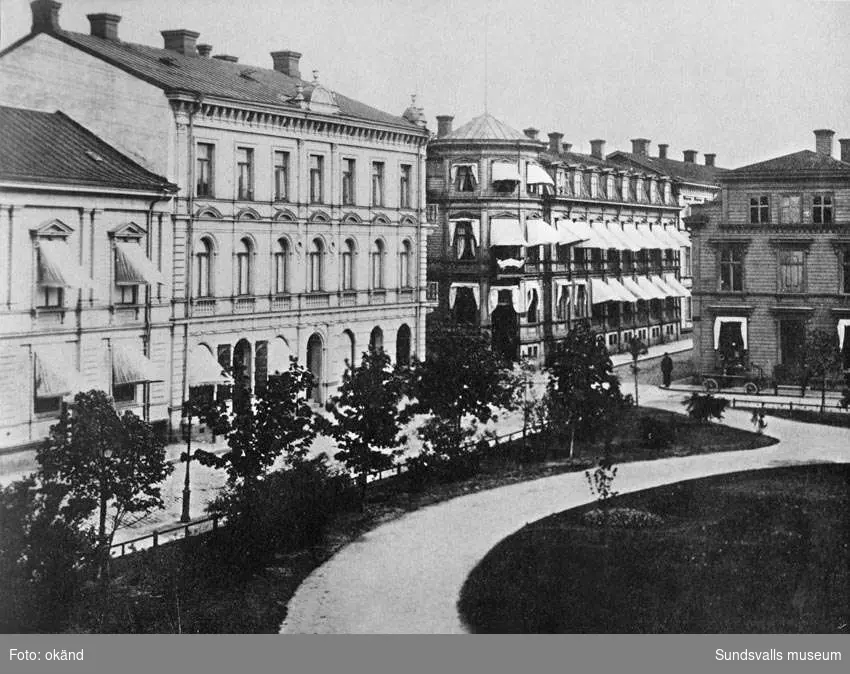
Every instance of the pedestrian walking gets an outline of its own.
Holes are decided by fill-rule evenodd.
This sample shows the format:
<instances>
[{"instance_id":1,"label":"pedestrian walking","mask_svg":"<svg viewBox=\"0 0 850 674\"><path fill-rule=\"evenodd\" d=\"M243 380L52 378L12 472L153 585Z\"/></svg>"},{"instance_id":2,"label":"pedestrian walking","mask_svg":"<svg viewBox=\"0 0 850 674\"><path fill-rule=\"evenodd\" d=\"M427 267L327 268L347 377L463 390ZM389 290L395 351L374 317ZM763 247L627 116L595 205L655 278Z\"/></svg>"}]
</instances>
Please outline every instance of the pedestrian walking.
<instances>
[{"instance_id":1,"label":"pedestrian walking","mask_svg":"<svg viewBox=\"0 0 850 674\"><path fill-rule=\"evenodd\" d=\"M660 364L663 381L663 385L665 388L669 388L671 383L671 378L673 367L673 362L669 355L669 353L665 352Z\"/></svg>"}]
</instances>

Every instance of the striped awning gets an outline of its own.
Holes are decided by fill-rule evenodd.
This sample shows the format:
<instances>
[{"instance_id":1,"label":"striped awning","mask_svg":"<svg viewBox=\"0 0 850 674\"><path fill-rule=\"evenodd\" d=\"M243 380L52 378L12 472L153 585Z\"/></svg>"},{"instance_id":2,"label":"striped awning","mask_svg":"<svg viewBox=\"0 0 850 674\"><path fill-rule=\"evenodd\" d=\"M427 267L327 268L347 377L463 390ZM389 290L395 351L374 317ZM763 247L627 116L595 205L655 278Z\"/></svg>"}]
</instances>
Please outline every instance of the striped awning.
<instances>
[{"instance_id":1,"label":"striped awning","mask_svg":"<svg viewBox=\"0 0 850 674\"><path fill-rule=\"evenodd\" d=\"M45 287L72 288L90 288L93 284L83 268L74 262L73 252L65 241L53 240L39 240L38 245L38 284Z\"/></svg>"},{"instance_id":2,"label":"striped awning","mask_svg":"<svg viewBox=\"0 0 850 674\"><path fill-rule=\"evenodd\" d=\"M618 295L620 301L631 303L635 302L640 298L632 292L630 288L619 282L617 279L609 278L608 283L613 292Z\"/></svg>"},{"instance_id":3,"label":"striped awning","mask_svg":"<svg viewBox=\"0 0 850 674\"><path fill-rule=\"evenodd\" d=\"M552 227L546 222L540 219L530 219L526 221L526 239L529 246L556 244L560 242L560 237L557 230Z\"/></svg>"},{"instance_id":4,"label":"striped awning","mask_svg":"<svg viewBox=\"0 0 850 674\"><path fill-rule=\"evenodd\" d=\"M663 292L657 285L653 284L647 276L637 276L637 282L641 289L651 296L651 299L658 299L662 300L666 298L667 294Z\"/></svg>"},{"instance_id":5,"label":"striped awning","mask_svg":"<svg viewBox=\"0 0 850 674\"><path fill-rule=\"evenodd\" d=\"M193 387L209 385L227 385L232 384L232 378L226 372L208 348L198 345L191 350L187 366L189 386Z\"/></svg>"},{"instance_id":6,"label":"striped awning","mask_svg":"<svg viewBox=\"0 0 850 674\"><path fill-rule=\"evenodd\" d=\"M678 279L676 279L675 275L669 273L664 275L664 281L670 288L676 292L677 296L682 297L691 297L691 291L682 285Z\"/></svg>"},{"instance_id":7,"label":"striped awning","mask_svg":"<svg viewBox=\"0 0 850 674\"><path fill-rule=\"evenodd\" d=\"M599 304L611 301L621 301L620 297L617 294L608 284L605 280L597 278L591 278L591 298L592 304Z\"/></svg>"},{"instance_id":8,"label":"striped awning","mask_svg":"<svg viewBox=\"0 0 850 674\"><path fill-rule=\"evenodd\" d=\"M666 298L673 298L681 296L659 276L652 276L650 280L657 287L664 293Z\"/></svg>"},{"instance_id":9,"label":"striped awning","mask_svg":"<svg viewBox=\"0 0 850 674\"><path fill-rule=\"evenodd\" d=\"M117 285L162 284L166 283L164 276L147 257L138 243L122 242L117 242L115 246L116 257L115 280Z\"/></svg>"},{"instance_id":10,"label":"striped awning","mask_svg":"<svg viewBox=\"0 0 850 674\"><path fill-rule=\"evenodd\" d=\"M644 290L632 277L624 277L623 282L628 290L634 294L639 299L645 301L653 299L653 295Z\"/></svg>"},{"instance_id":11,"label":"striped awning","mask_svg":"<svg viewBox=\"0 0 850 674\"><path fill-rule=\"evenodd\" d=\"M77 370L72 366L67 358L58 347L43 346L37 347L34 351L35 381L35 398L50 398L63 397L80 391L84 389L82 378Z\"/></svg>"},{"instance_id":12,"label":"striped awning","mask_svg":"<svg viewBox=\"0 0 850 674\"><path fill-rule=\"evenodd\" d=\"M116 385L135 384L156 381L164 381L165 377L156 365L142 353L141 348L122 344L114 344L112 350L113 374L113 380Z\"/></svg>"}]
</instances>

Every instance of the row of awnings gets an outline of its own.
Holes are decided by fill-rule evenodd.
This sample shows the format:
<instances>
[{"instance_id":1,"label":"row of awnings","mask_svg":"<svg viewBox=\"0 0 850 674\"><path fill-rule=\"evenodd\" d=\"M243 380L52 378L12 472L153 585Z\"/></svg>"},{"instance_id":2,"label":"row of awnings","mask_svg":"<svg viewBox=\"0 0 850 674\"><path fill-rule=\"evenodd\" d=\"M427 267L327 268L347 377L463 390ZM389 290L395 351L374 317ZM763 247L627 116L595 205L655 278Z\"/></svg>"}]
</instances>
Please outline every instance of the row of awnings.
<instances>
[{"instance_id":1,"label":"row of awnings","mask_svg":"<svg viewBox=\"0 0 850 674\"><path fill-rule=\"evenodd\" d=\"M521 177L519 166L516 162L504 161L496 161L492 164L491 173L491 181L496 182L521 182ZM529 163L526 172L526 185L549 185L554 187L554 181L547 171L540 165L535 163ZM478 185L479 177L478 164L474 162L459 162L451 166L451 182L455 184L460 167L467 169L473 180Z\"/></svg>"},{"instance_id":2,"label":"row of awnings","mask_svg":"<svg viewBox=\"0 0 850 674\"><path fill-rule=\"evenodd\" d=\"M517 218L490 218L490 246L521 247L530 247L542 245L572 245L582 248L595 248L637 252L646 249L675 249L690 245L689 239L675 228L659 227L654 228L640 227L634 223L598 223L590 224L584 221L559 219L554 226L541 219L526 219L524 228ZM477 244L480 240L480 224L478 220L468 219L450 220L450 240L454 241L454 232L458 222L471 222Z\"/></svg>"},{"instance_id":3,"label":"row of awnings","mask_svg":"<svg viewBox=\"0 0 850 674\"><path fill-rule=\"evenodd\" d=\"M638 301L665 300L669 298L682 298L691 296L691 292L686 288L671 274L665 274L664 277L652 276L624 277L622 281L612 278L605 279L593 278L589 279L591 303L620 302L634 303ZM513 308L518 313L524 313L536 294L538 301L542 300L542 285L539 280L525 279L515 286L503 286L491 287L488 301L490 314L496 308L500 291L511 291ZM476 306L480 306L480 288L477 282L452 282L449 289L449 307L454 309L458 291L462 288L470 289L475 300ZM565 292L578 285L587 285L588 281L580 280L554 279L556 302L560 302Z\"/></svg>"},{"instance_id":4,"label":"row of awnings","mask_svg":"<svg viewBox=\"0 0 850 674\"><path fill-rule=\"evenodd\" d=\"M39 346L34 349L35 375L35 396L39 398L52 398L68 396L88 389L82 376L64 352L64 346ZM111 350L113 383L117 385L138 384L166 380L160 368L142 353L141 347L127 344L113 344Z\"/></svg>"},{"instance_id":5,"label":"row of awnings","mask_svg":"<svg viewBox=\"0 0 850 674\"><path fill-rule=\"evenodd\" d=\"M74 261L73 251L64 240L41 240L38 244L38 265L37 278L39 285L46 287L86 289L93 287L93 282L84 269ZM164 276L148 258L138 243L121 241L115 243L115 281L116 285L167 284Z\"/></svg>"}]
</instances>

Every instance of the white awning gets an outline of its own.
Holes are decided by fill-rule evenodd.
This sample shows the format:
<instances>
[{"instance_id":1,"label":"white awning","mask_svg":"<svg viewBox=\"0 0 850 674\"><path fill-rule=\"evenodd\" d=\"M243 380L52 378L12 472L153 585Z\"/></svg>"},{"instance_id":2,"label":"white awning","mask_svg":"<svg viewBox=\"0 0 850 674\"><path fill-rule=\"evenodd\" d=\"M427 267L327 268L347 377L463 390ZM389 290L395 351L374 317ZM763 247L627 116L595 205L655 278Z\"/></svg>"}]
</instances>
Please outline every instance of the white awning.
<instances>
[{"instance_id":1,"label":"white awning","mask_svg":"<svg viewBox=\"0 0 850 674\"><path fill-rule=\"evenodd\" d=\"M525 259L505 258L507 259L497 259L496 261L500 271L509 267L516 268L520 268L525 264Z\"/></svg>"},{"instance_id":2,"label":"white awning","mask_svg":"<svg viewBox=\"0 0 850 674\"><path fill-rule=\"evenodd\" d=\"M642 235L634 223L623 223L621 231L623 236L629 243L629 247L628 249L636 252L640 250L650 247L647 240Z\"/></svg>"},{"instance_id":3,"label":"white awning","mask_svg":"<svg viewBox=\"0 0 850 674\"><path fill-rule=\"evenodd\" d=\"M480 221L476 218L454 218L449 220L449 240L452 246L455 244L455 236L456 228L458 223L469 223L475 243L476 245L480 245Z\"/></svg>"},{"instance_id":4,"label":"white awning","mask_svg":"<svg viewBox=\"0 0 850 674\"><path fill-rule=\"evenodd\" d=\"M666 246L666 242L654 234L653 230L647 225L640 226L636 225L636 231L638 232L638 236L645 242L645 247L649 249L659 249L663 250Z\"/></svg>"},{"instance_id":5,"label":"white awning","mask_svg":"<svg viewBox=\"0 0 850 674\"><path fill-rule=\"evenodd\" d=\"M232 384L232 378L224 370L222 366L207 347L199 345L193 348L189 355L189 360L187 365L189 385L191 387L214 385L227 385Z\"/></svg>"},{"instance_id":6,"label":"white awning","mask_svg":"<svg viewBox=\"0 0 850 674\"><path fill-rule=\"evenodd\" d=\"M479 182L478 167L478 163L464 162L459 163L451 165L451 182L454 183L456 179L459 166L460 167L466 167L470 168L474 180L477 185Z\"/></svg>"},{"instance_id":7,"label":"white awning","mask_svg":"<svg viewBox=\"0 0 850 674\"><path fill-rule=\"evenodd\" d=\"M672 273L668 273L664 275L664 281L671 289L675 291L677 296L682 297L691 297L691 291L682 285L678 279Z\"/></svg>"},{"instance_id":8,"label":"white awning","mask_svg":"<svg viewBox=\"0 0 850 674\"><path fill-rule=\"evenodd\" d=\"M626 288L635 295L638 299L646 301L653 299L653 296L645 291L632 277L624 277L623 282Z\"/></svg>"},{"instance_id":9,"label":"white awning","mask_svg":"<svg viewBox=\"0 0 850 674\"><path fill-rule=\"evenodd\" d=\"M687 233L677 229L674 227L665 228L666 233L672 238L677 241L678 247L687 247L691 245L690 237Z\"/></svg>"},{"instance_id":10,"label":"white awning","mask_svg":"<svg viewBox=\"0 0 850 674\"><path fill-rule=\"evenodd\" d=\"M631 303L635 303L640 298L634 294L632 291L617 280L618 279L610 278L608 280L608 284L612 291L619 296L620 301Z\"/></svg>"},{"instance_id":11,"label":"white awning","mask_svg":"<svg viewBox=\"0 0 850 674\"><path fill-rule=\"evenodd\" d=\"M654 227L650 229L650 236L658 241L663 249L678 249L680 246L678 242L670 236L669 236L664 228L660 227Z\"/></svg>"},{"instance_id":12,"label":"white awning","mask_svg":"<svg viewBox=\"0 0 850 674\"><path fill-rule=\"evenodd\" d=\"M845 336L848 329L850 329L850 319L839 319L837 327L838 331L839 346L839 350L843 350L845 346Z\"/></svg>"},{"instance_id":13,"label":"white awning","mask_svg":"<svg viewBox=\"0 0 850 674\"><path fill-rule=\"evenodd\" d=\"M112 348L113 377L115 384L121 385L166 380L156 365L143 354L140 347L133 347L129 345L115 344Z\"/></svg>"},{"instance_id":14,"label":"white awning","mask_svg":"<svg viewBox=\"0 0 850 674\"><path fill-rule=\"evenodd\" d=\"M462 282L455 282L450 284L449 295L449 307L454 308L456 302L457 292L459 288L468 288L472 290L476 306L480 308L480 288L478 283Z\"/></svg>"},{"instance_id":15,"label":"white awning","mask_svg":"<svg viewBox=\"0 0 850 674\"><path fill-rule=\"evenodd\" d=\"M533 163L529 163L527 169L527 185L544 184L554 186L554 181L545 169L540 165Z\"/></svg>"},{"instance_id":16,"label":"white awning","mask_svg":"<svg viewBox=\"0 0 850 674\"><path fill-rule=\"evenodd\" d=\"M39 240L38 245L38 282L40 286L50 287L91 288L93 283L84 270L74 260L74 254L66 242L57 240Z\"/></svg>"},{"instance_id":17,"label":"white awning","mask_svg":"<svg viewBox=\"0 0 850 674\"><path fill-rule=\"evenodd\" d=\"M526 234L527 244L530 246L556 244L560 242L560 237L557 230L556 230L543 220L539 219L531 219L526 221Z\"/></svg>"},{"instance_id":18,"label":"white awning","mask_svg":"<svg viewBox=\"0 0 850 674\"><path fill-rule=\"evenodd\" d=\"M526 242L518 219L508 218L490 218L490 242L491 246L525 246Z\"/></svg>"},{"instance_id":19,"label":"white awning","mask_svg":"<svg viewBox=\"0 0 850 674\"><path fill-rule=\"evenodd\" d=\"M566 219L560 219L556 221L556 227L559 238L559 244L564 245L573 245L588 240L593 237L586 223L579 223Z\"/></svg>"},{"instance_id":20,"label":"white awning","mask_svg":"<svg viewBox=\"0 0 850 674\"><path fill-rule=\"evenodd\" d=\"M82 378L78 371L71 364L66 355L61 351L61 347L41 346L35 348L34 353L35 381L35 398L51 398L62 397L79 392L84 389Z\"/></svg>"},{"instance_id":21,"label":"white awning","mask_svg":"<svg viewBox=\"0 0 850 674\"><path fill-rule=\"evenodd\" d=\"M744 350L748 349L747 323L748 319L745 317L719 317L721 316L715 318L713 329L714 343L714 348L715 350L719 348L721 325L725 323L740 324L741 328L742 342L742 346Z\"/></svg>"},{"instance_id":22,"label":"white awning","mask_svg":"<svg viewBox=\"0 0 850 674\"><path fill-rule=\"evenodd\" d=\"M680 297L679 293L665 282L661 277L657 276L652 276L650 279L652 283L662 291L665 295L665 297L671 298Z\"/></svg>"},{"instance_id":23,"label":"white awning","mask_svg":"<svg viewBox=\"0 0 850 674\"><path fill-rule=\"evenodd\" d=\"M591 285L591 298L592 304L599 304L611 301L621 301L619 296L609 286L604 280L597 278L590 279Z\"/></svg>"},{"instance_id":24,"label":"white awning","mask_svg":"<svg viewBox=\"0 0 850 674\"><path fill-rule=\"evenodd\" d=\"M618 223L609 222L605 224L605 230L608 237L617 243L617 249L622 250L638 251L642 248L635 243L633 239L626 234Z\"/></svg>"},{"instance_id":25,"label":"white awning","mask_svg":"<svg viewBox=\"0 0 850 674\"><path fill-rule=\"evenodd\" d=\"M138 243L122 242L117 242L115 246L116 255L115 280L117 285L160 284L166 284L164 276L147 257Z\"/></svg>"},{"instance_id":26,"label":"white awning","mask_svg":"<svg viewBox=\"0 0 850 674\"><path fill-rule=\"evenodd\" d=\"M637 276L637 282L641 289L642 289L654 299L664 300L668 295L662 291L657 285L653 284L647 276Z\"/></svg>"},{"instance_id":27,"label":"white awning","mask_svg":"<svg viewBox=\"0 0 850 674\"><path fill-rule=\"evenodd\" d=\"M579 248L594 248L607 249L613 245L608 238L604 238L598 230L588 222L582 221L575 221L567 224L568 229L572 232L581 236L583 240L575 246Z\"/></svg>"},{"instance_id":28,"label":"white awning","mask_svg":"<svg viewBox=\"0 0 850 674\"><path fill-rule=\"evenodd\" d=\"M500 161L496 161L492 163L491 175L492 182L506 181L517 182L521 182L521 178L517 163L513 162Z\"/></svg>"}]
</instances>

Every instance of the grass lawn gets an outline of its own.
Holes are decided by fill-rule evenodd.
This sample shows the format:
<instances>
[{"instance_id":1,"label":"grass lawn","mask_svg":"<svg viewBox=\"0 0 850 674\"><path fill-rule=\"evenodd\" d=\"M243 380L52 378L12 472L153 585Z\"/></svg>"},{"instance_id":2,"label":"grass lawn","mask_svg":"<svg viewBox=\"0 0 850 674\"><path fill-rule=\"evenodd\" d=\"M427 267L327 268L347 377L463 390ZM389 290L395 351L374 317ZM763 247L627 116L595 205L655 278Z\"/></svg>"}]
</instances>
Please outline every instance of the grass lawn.
<instances>
[{"instance_id":1,"label":"grass lawn","mask_svg":"<svg viewBox=\"0 0 850 674\"><path fill-rule=\"evenodd\" d=\"M467 578L458 604L461 616L472 631L482 633L847 633L850 620L850 465L821 464L816 466L772 469L703 479L613 498L612 507L652 513L655 517L642 516L643 526L594 526L586 513L596 508L595 504L551 516L526 527L494 547Z\"/></svg>"},{"instance_id":2,"label":"grass lawn","mask_svg":"<svg viewBox=\"0 0 850 674\"><path fill-rule=\"evenodd\" d=\"M164 633L276 633L286 614L286 605L304 578L343 546L381 524L428 505L473 492L565 472L584 470L594 465L604 446L594 440L576 441L575 456L569 459L565 438L553 437L530 439L525 447L520 441L491 450L482 460L476 475L448 483L413 484L406 474L371 485L365 512L340 515L333 522L323 544L297 554L282 556L262 573L221 581L198 574L190 557L181 556L180 543L162 546L155 551L135 554L115 563L113 595L108 599L109 618L104 622L94 617L99 610L78 612L74 630L85 631ZM635 408L625 412L612 443L612 454L616 462L765 447L777 441L770 437L715 424L700 426L683 415L649 408ZM639 439L649 418L651 425L671 428L670 446L655 448Z\"/></svg>"}]
</instances>

